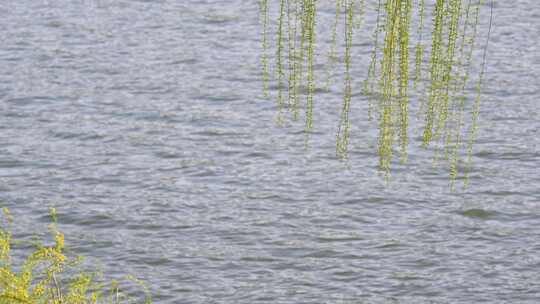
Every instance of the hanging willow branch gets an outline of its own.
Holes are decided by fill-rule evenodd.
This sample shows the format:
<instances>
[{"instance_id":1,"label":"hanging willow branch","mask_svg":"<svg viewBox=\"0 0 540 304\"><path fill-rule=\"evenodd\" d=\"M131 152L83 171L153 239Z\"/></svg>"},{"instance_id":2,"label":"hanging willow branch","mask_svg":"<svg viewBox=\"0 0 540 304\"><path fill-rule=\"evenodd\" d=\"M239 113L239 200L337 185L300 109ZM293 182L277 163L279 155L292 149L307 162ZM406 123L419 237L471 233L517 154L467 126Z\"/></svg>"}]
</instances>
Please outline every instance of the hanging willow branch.
<instances>
[{"instance_id":1,"label":"hanging willow branch","mask_svg":"<svg viewBox=\"0 0 540 304\"><path fill-rule=\"evenodd\" d=\"M397 149L401 162L406 162L410 137L410 108L412 103L417 103L423 126L420 130L423 148L433 146L436 160L441 154L448 163L452 184L458 177L458 165L462 162L470 169L472 146L476 136L480 104L481 88L485 72L487 42L485 46L474 97L467 96L467 89L470 85L474 51L478 34L478 25L485 0L334 0L335 17L329 33L330 49L326 55L328 63L324 86L328 87L337 58L338 29L343 28L343 70L343 102L336 135L336 152L339 158L347 158L351 127L350 114L355 81L351 71L353 62L361 60L370 62L359 91L368 98L368 119L378 118L379 136L378 152L380 169L388 175ZM266 0L260 0L263 23L263 77L266 93L268 89L268 45L269 23L276 24L276 75L279 118L286 107L290 110L294 119L298 119L302 98L305 98L305 130L308 134L314 128L313 113L315 108L314 97L317 85L314 67L318 55L316 51L319 18L317 6L324 5L316 0L281 0L272 5ZM370 59L353 56L353 41L356 31L362 30L366 14L376 13ZM493 0L491 7L488 40L493 16ZM367 7L372 2L376 11L370 12ZM284 93L288 93L288 103L284 102ZM467 128L466 117L471 117ZM275 7L277 13L270 13ZM415 51L411 57L409 50ZM469 174L466 168L465 177Z\"/></svg>"}]
</instances>

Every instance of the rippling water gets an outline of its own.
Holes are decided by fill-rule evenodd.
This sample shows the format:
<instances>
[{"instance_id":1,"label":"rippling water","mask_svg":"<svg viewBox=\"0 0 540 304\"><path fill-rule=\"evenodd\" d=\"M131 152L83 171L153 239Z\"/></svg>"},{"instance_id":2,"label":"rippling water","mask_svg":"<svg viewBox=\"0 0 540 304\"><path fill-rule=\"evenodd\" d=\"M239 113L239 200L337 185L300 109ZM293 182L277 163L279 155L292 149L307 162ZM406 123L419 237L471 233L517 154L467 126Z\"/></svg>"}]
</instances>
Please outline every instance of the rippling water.
<instances>
[{"instance_id":1,"label":"rippling water","mask_svg":"<svg viewBox=\"0 0 540 304\"><path fill-rule=\"evenodd\" d=\"M261 98L260 31L257 1L225 0L142 1L130 0L20 0L0 2L0 201L17 216L17 234L25 238L45 230L49 206L57 206L61 227L74 251L102 264L105 272L117 277L132 272L148 282L158 303L540 303L540 148L540 90L537 82L540 77L540 6L533 0L497 1L479 133L470 188L452 193L448 186L448 175L444 168L433 168L422 150L411 146L409 165L397 166L389 185L377 174L376 132L365 116L365 102L355 102L351 118L355 124L348 166L335 159L335 130L341 90L339 83L317 97L316 130L305 150L301 122L275 125L276 103ZM357 79L362 79L367 63L355 61Z\"/></svg>"}]
</instances>

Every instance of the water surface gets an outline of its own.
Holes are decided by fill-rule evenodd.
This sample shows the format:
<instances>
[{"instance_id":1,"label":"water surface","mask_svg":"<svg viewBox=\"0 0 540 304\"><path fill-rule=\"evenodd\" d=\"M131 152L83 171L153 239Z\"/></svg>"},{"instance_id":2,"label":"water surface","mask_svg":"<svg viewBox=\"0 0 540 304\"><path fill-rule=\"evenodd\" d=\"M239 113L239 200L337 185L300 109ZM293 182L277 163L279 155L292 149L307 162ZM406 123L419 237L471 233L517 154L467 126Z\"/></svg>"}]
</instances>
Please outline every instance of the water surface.
<instances>
[{"instance_id":1,"label":"water surface","mask_svg":"<svg viewBox=\"0 0 540 304\"><path fill-rule=\"evenodd\" d=\"M350 119L354 122L349 163L345 164L335 158L335 135L342 85L337 83L316 98L315 131L305 149L302 122L275 125L276 102L262 98L260 55L261 49L257 1L228 0L184 1L89 0L3 1L0 8L0 202L17 216L16 234L24 238L42 234L48 222L47 209L56 205L61 227L72 250L101 265L111 278L133 273L148 282L158 303L540 303L540 150L540 90L537 84L540 77L540 8L533 0L497 1L485 85L478 142L475 146L470 188L451 193L445 167L433 167L426 152L418 148L418 138L412 141L408 166L396 166L389 185L377 172L377 125L366 120L366 100L356 95ZM366 49L356 55L354 73L359 83L366 73ZM356 44L369 46L370 33L359 34ZM331 17L331 3L320 11ZM320 39L320 48L328 47L328 40Z\"/></svg>"}]
</instances>

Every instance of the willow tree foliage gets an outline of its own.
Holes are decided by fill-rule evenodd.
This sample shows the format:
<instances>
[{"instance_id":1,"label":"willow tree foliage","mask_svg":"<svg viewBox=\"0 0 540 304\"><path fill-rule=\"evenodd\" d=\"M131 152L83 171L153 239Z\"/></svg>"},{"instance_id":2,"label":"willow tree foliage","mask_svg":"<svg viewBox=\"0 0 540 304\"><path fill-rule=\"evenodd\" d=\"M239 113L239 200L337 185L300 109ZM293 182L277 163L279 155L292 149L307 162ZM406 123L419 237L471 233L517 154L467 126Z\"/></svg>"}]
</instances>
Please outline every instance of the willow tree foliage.
<instances>
[{"instance_id":1,"label":"willow tree foliage","mask_svg":"<svg viewBox=\"0 0 540 304\"><path fill-rule=\"evenodd\" d=\"M480 92L484 76L486 55L493 13L493 0L487 4L485 0L287 0L272 1L260 0L263 29L262 39L264 52L262 57L264 88L266 96L269 92L270 70L275 70L277 88L278 118L282 120L287 109L296 120L305 109L305 131L309 133L313 128L314 97L318 85L329 82L335 62L341 61L343 72L343 103L337 126L336 153L341 158L347 158L351 128L350 115L353 91L363 94L368 102L368 119L376 119L379 131L378 155L380 169L388 175L396 153L402 162L406 162L410 136L410 107L414 102L423 125L419 131L424 148L432 147L435 152L435 159L444 158L448 164L452 183L458 176L458 168L463 162L463 175L467 177L476 133L480 106ZM367 28L373 30L370 57L353 56L354 34ZM330 31L320 30L318 26L321 15L318 8L323 5L328 6L328 2L334 3L335 15ZM488 9L485 16L489 18L488 31L480 33L487 39L479 44L479 23L484 8ZM364 75L352 75L351 68L355 61L370 61ZM326 76L315 73L315 60L327 55ZM331 42L328 54L317 51L318 35L328 35L324 39ZM473 68L475 51L483 51L482 62ZM366 14L376 14L375 24L365 24ZM343 46L342 56L337 56L338 37L344 40L338 44ZM271 69L269 57L275 58L275 67ZM275 55L269 56L269 50L275 50ZM270 47L270 41L275 41L275 47ZM469 88L476 87L472 94ZM275 39L269 36L275 32Z\"/></svg>"}]
</instances>

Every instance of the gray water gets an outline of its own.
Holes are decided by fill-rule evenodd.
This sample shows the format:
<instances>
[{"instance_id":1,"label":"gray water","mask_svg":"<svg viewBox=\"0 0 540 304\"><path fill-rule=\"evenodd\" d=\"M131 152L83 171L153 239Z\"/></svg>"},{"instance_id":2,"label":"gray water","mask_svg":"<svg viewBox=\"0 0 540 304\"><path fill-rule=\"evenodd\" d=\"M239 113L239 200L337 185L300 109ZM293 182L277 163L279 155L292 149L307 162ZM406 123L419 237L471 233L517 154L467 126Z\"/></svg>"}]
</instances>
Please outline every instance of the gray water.
<instances>
[{"instance_id":1,"label":"gray water","mask_svg":"<svg viewBox=\"0 0 540 304\"><path fill-rule=\"evenodd\" d=\"M408 165L396 165L388 185L377 171L377 124L366 119L366 99L356 94L351 115L354 126L348 164L335 158L335 133L341 95L341 83L333 84L329 93L321 92L316 99L315 130L305 148L302 121L276 125L276 102L262 98L260 29L257 1L226 0L57 0L3 0L0 7L0 205L10 208L16 219L15 234L22 239L46 235L49 206L59 210L59 225L72 252L86 256L89 265L98 264L110 279L130 273L148 282L157 303L540 303L540 138L539 68L540 6L534 0L496 1L478 138L474 151L470 187L451 192L445 166L432 167L429 153L418 148L419 138L412 139ZM355 79L363 79L368 60L355 59ZM369 32L356 40L358 45L369 46ZM331 17L331 4L320 12ZM329 43L321 37L321 48Z\"/></svg>"}]
</instances>

